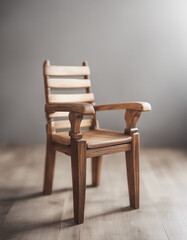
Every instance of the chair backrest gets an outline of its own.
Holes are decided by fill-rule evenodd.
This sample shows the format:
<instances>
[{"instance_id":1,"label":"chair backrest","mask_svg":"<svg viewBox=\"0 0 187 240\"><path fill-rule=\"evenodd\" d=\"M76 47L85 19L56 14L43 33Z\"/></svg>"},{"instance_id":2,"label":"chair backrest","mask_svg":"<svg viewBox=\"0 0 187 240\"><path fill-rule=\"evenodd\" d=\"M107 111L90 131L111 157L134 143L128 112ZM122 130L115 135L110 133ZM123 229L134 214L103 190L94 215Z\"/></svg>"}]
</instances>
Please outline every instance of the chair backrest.
<instances>
[{"instance_id":1,"label":"chair backrest","mask_svg":"<svg viewBox=\"0 0 187 240\"><path fill-rule=\"evenodd\" d=\"M91 85L90 77L90 70L87 62L83 62L81 66L58 66L50 65L50 61L44 61L43 70L45 87L45 91L46 103L60 103L81 102L85 102L89 103L94 104L94 96L90 89ZM53 131L55 132L61 129L70 129L70 123L68 119L69 112L55 112L47 115L46 114L47 120L51 122ZM81 127L92 127L92 118L88 119L83 119L81 123ZM85 89L84 93L69 93L73 89ZM60 91L65 89L69 91L68 94L60 93Z\"/></svg>"}]
</instances>

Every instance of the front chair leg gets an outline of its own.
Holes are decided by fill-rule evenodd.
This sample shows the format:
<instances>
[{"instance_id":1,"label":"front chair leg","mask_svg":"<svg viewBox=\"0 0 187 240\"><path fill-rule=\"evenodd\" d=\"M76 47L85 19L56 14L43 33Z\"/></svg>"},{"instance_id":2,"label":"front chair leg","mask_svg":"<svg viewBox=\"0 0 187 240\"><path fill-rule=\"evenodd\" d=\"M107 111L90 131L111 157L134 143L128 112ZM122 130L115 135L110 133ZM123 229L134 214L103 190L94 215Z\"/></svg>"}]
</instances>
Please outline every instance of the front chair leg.
<instances>
[{"instance_id":1,"label":"front chair leg","mask_svg":"<svg viewBox=\"0 0 187 240\"><path fill-rule=\"evenodd\" d=\"M46 153L45 167L44 182L43 192L46 196L47 195L52 193L53 177L54 173L55 159L56 152L53 148L52 143L51 145L50 139L47 140Z\"/></svg>"},{"instance_id":2,"label":"front chair leg","mask_svg":"<svg viewBox=\"0 0 187 240\"><path fill-rule=\"evenodd\" d=\"M134 133L132 136L132 147L131 151L127 151L126 154L126 159L127 173L128 185L130 202L130 206L135 209L138 209L139 207L139 141L139 133Z\"/></svg>"},{"instance_id":3,"label":"front chair leg","mask_svg":"<svg viewBox=\"0 0 187 240\"><path fill-rule=\"evenodd\" d=\"M96 157L92 158L92 186L95 186L96 187L100 185L101 172L102 156L98 156L100 157Z\"/></svg>"},{"instance_id":4,"label":"front chair leg","mask_svg":"<svg viewBox=\"0 0 187 240\"><path fill-rule=\"evenodd\" d=\"M73 197L74 213L74 217L75 223L76 223L80 224L84 222L84 213L85 199L86 179L86 142L83 140L76 140L72 139L71 142L72 155L71 156L72 173L73 189Z\"/></svg>"}]
</instances>

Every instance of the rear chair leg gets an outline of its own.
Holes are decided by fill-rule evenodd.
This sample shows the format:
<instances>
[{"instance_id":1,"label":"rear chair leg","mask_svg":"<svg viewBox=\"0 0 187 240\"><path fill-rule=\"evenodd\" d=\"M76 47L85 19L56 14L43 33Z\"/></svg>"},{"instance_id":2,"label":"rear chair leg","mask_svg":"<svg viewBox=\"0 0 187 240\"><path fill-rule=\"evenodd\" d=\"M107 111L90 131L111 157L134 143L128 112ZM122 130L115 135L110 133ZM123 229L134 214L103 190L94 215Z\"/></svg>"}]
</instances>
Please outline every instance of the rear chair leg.
<instances>
[{"instance_id":1,"label":"rear chair leg","mask_svg":"<svg viewBox=\"0 0 187 240\"><path fill-rule=\"evenodd\" d=\"M49 139L47 140L46 153L45 170L44 179L44 183L43 192L46 196L47 195L52 193L53 177L54 173L55 159L56 152L53 148L52 144L51 144Z\"/></svg>"},{"instance_id":2,"label":"rear chair leg","mask_svg":"<svg viewBox=\"0 0 187 240\"><path fill-rule=\"evenodd\" d=\"M130 206L135 209L138 209L139 207L139 141L139 133L134 133L132 136L132 147L131 151L127 151L126 154L126 160L127 172L128 186L130 202Z\"/></svg>"},{"instance_id":3,"label":"rear chair leg","mask_svg":"<svg viewBox=\"0 0 187 240\"><path fill-rule=\"evenodd\" d=\"M100 157L96 157L92 158L92 186L95 186L96 187L100 185L101 172L102 156L98 156Z\"/></svg>"},{"instance_id":4,"label":"rear chair leg","mask_svg":"<svg viewBox=\"0 0 187 240\"><path fill-rule=\"evenodd\" d=\"M82 140L76 140L72 139L71 142L72 155L71 156L72 173L73 189L73 195L74 213L74 217L75 223L76 223L80 224L84 222L84 214L85 200L86 180L86 142Z\"/></svg>"}]
</instances>

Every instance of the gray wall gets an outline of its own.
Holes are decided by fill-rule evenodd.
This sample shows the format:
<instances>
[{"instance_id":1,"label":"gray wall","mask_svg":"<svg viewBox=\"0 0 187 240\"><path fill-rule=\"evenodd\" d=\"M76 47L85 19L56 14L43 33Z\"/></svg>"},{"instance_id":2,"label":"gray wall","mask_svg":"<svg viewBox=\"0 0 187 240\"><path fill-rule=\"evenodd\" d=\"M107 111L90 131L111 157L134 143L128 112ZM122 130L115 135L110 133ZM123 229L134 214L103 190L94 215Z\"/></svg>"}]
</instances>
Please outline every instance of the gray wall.
<instances>
[{"instance_id":1,"label":"gray wall","mask_svg":"<svg viewBox=\"0 0 187 240\"><path fill-rule=\"evenodd\" d=\"M0 95L1 127L0 142L5 144L10 143L39 143L45 140L44 92L42 74L42 64L44 59L50 59L52 64L60 65L80 65L83 59L88 61L92 72L92 89L95 94L97 104L117 102L140 101L147 101L151 103L153 109L151 113L144 113L139 123L139 129L142 134L141 143L145 146L184 146L187 141L186 131L187 114L186 110L187 74L187 1L157 0L136 0L132 1L122 0L109 1L105 0L73 0L37 0L33 1L25 0L2 0L0 11L1 40L0 76L1 82ZM123 111L99 113L100 126L120 130L124 130Z\"/></svg>"}]
</instances>

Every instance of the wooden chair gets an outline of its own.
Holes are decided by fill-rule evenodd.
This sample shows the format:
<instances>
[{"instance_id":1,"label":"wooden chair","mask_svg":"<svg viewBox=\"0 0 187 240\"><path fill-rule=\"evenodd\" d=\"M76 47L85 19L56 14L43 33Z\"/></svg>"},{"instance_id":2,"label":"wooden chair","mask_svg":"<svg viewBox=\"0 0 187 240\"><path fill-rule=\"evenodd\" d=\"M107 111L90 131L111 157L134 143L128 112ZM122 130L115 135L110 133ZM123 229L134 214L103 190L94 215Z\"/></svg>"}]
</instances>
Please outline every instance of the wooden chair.
<instances>
[{"instance_id":1,"label":"wooden chair","mask_svg":"<svg viewBox=\"0 0 187 240\"><path fill-rule=\"evenodd\" d=\"M74 213L74 219L77 224L83 223L84 219L85 194L86 184L86 158L92 158L92 182L93 186L98 186L100 182L102 155L120 152L126 152L126 158L128 185L130 201L130 206L135 209L139 208L139 134L136 126L142 112L151 110L150 104L145 102L139 102L112 104L99 106L95 105L93 92L91 94L90 69L85 61L82 66L52 66L49 61L45 61L43 67L46 103L45 107L47 122L47 136L46 159L44 182L44 194L51 194L52 190L54 166L55 162L55 152L59 151L71 156L73 191ZM126 127L124 133L110 130L100 129L96 117L96 111L115 110L120 109L126 109L125 115ZM78 89L83 88L87 91L81 94L55 94L53 89ZM90 117L86 119L82 117L86 115ZM69 120L63 120L69 116ZM66 129L66 131L60 131L60 129Z\"/></svg>"}]
</instances>

